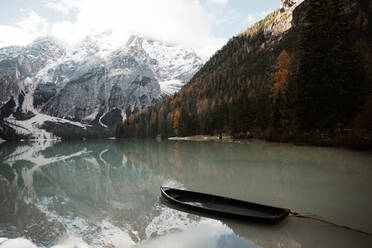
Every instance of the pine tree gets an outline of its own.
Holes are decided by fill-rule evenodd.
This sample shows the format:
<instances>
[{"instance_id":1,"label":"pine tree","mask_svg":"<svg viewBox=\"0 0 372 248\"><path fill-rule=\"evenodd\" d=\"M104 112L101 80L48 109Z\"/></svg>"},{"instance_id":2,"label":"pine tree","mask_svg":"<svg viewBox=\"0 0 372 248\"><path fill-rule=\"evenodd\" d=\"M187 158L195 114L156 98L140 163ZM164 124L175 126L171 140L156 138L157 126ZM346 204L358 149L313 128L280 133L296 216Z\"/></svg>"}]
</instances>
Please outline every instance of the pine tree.
<instances>
[{"instance_id":1,"label":"pine tree","mask_svg":"<svg viewBox=\"0 0 372 248\"><path fill-rule=\"evenodd\" d=\"M340 0L333 0L331 6L321 0L314 0L309 3L311 8L305 20L312 25L305 26L301 40L301 57L299 62L297 96L297 103L296 108L300 127L309 130L322 129L332 129L339 123L346 124L351 118L361 104L359 100L363 91L366 80L363 71L355 53L353 43L350 39L350 29L341 14Z\"/></svg>"}]
</instances>

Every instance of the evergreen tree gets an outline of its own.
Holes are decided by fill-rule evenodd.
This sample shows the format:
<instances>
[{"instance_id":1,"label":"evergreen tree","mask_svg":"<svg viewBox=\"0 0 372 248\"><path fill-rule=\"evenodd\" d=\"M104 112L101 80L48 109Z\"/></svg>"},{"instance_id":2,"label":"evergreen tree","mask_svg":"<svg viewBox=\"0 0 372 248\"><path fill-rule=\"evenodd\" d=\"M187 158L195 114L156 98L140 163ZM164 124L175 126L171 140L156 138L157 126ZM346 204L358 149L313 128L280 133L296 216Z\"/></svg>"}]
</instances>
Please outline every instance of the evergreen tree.
<instances>
[{"instance_id":1,"label":"evergreen tree","mask_svg":"<svg viewBox=\"0 0 372 248\"><path fill-rule=\"evenodd\" d=\"M327 2L320 0L315 0L310 2L311 9L306 17L306 21L312 24L304 27L301 43L302 56L299 62L298 83L297 108L298 119L301 127L307 130L318 129L331 129L340 123L346 124L351 118L361 104L359 100L362 93L365 88L365 76L356 55L354 51L354 45L350 38L351 33L350 28L340 13L341 11L339 0L333 0L331 6L327 6Z\"/></svg>"}]
</instances>

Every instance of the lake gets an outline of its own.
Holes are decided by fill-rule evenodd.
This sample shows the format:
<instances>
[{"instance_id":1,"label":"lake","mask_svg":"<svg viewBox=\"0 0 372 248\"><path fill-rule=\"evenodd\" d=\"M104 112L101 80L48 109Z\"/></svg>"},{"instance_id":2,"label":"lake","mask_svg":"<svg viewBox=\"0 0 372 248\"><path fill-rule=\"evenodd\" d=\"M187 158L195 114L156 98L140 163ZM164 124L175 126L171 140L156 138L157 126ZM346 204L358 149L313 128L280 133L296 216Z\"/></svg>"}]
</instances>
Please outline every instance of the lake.
<instances>
[{"instance_id":1,"label":"lake","mask_svg":"<svg viewBox=\"0 0 372 248\"><path fill-rule=\"evenodd\" d=\"M259 203L288 208L301 213L326 219L337 223L372 232L372 153L332 148L324 148L265 142L256 140L233 143L138 140L89 140L56 142L51 141L8 143L0 144L0 247L188 247L232 247L372 247L372 237L319 222L290 216L278 225L265 225L235 220L202 216L177 210L160 197L160 186L165 185L226 196Z\"/></svg>"}]
</instances>

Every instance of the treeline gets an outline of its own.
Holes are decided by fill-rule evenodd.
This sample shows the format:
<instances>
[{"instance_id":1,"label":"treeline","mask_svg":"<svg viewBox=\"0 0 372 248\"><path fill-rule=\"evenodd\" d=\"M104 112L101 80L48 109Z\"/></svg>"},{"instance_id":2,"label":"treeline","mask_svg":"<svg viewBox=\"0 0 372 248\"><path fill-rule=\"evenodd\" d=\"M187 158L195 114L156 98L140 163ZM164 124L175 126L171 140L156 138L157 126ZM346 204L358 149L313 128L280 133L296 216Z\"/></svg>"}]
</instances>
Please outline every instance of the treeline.
<instances>
[{"instance_id":1,"label":"treeline","mask_svg":"<svg viewBox=\"0 0 372 248\"><path fill-rule=\"evenodd\" d=\"M239 36L233 38L207 62L188 84L177 93L129 117L116 127L116 136L122 138L143 137L154 137L159 134L164 137L203 134L229 133L237 137L244 137L248 131L257 137L273 140L307 142L318 144L347 144L361 146L370 146L372 138L371 131L371 111L372 105L371 94L371 39L368 3L355 1L352 10L346 11L343 0L315 0L305 2L294 11L295 26L282 36L269 35L266 30L272 25L279 12L274 12Z\"/></svg>"}]
</instances>

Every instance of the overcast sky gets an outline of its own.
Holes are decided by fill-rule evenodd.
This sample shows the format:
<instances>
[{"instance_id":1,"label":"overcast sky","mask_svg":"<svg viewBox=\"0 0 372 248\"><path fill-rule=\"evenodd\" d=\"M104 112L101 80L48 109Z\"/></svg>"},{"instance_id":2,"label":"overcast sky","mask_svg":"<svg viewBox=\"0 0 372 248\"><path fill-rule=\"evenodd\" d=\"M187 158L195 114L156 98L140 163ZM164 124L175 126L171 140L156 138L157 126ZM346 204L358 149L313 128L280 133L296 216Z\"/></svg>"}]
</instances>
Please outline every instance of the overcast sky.
<instances>
[{"instance_id":1,"label":"overcast sky","mask_svg":"<svg viewBox=\"0 0 372 248\"><path fill-rule=\"evenodd\" d=\"M279 0L151 0L0 0L0 47L11 45L26 45L39 36L51 35L71 44L76 43L89 34L112 30L119 41L131 33L136 33L154 38L177 43L193 48L199 52L210 55L223 45L228 39L242 31L274 10L279 7Z\"/></svg>"}]
</instances>

